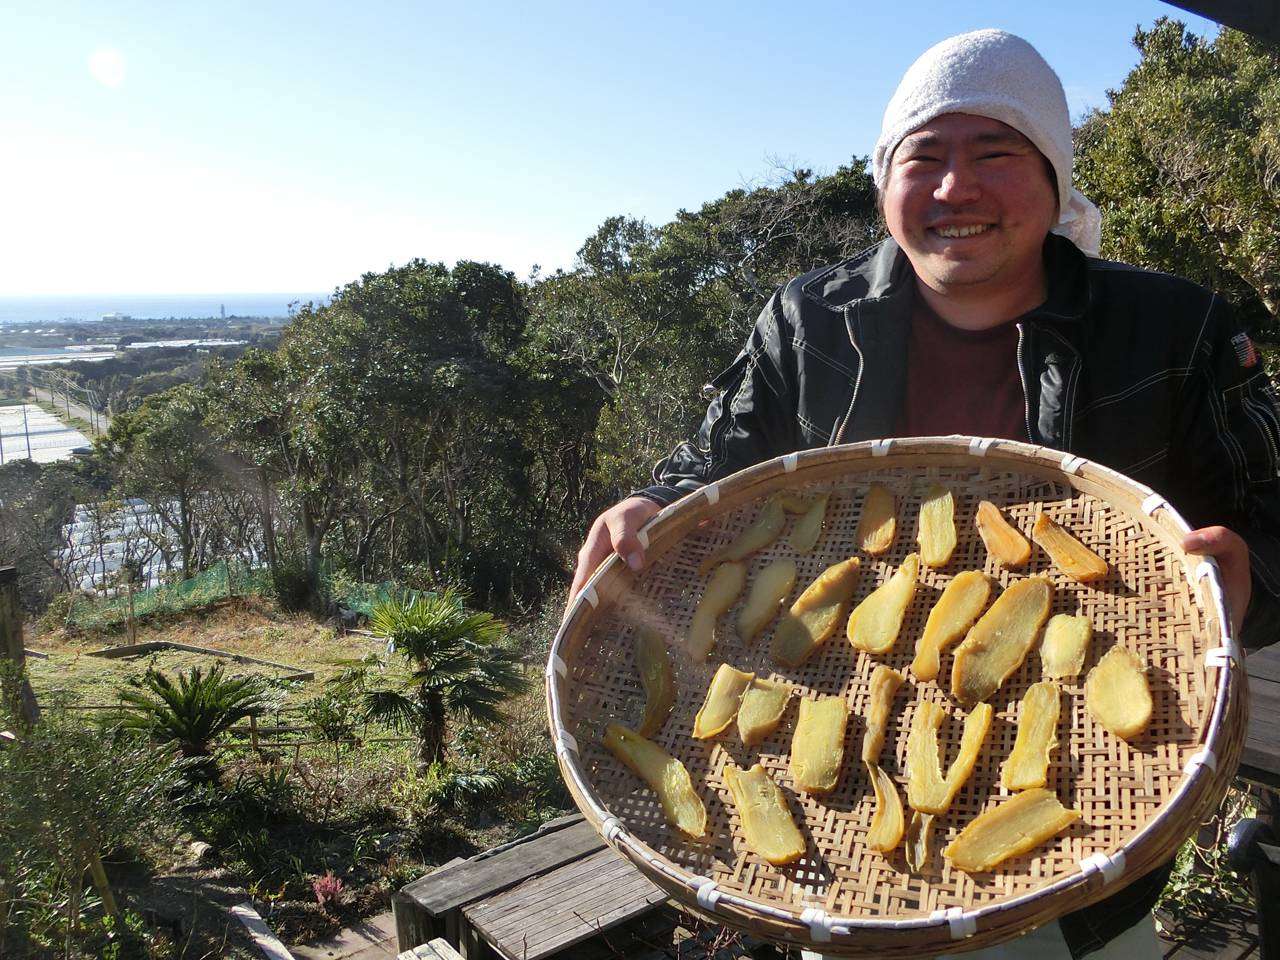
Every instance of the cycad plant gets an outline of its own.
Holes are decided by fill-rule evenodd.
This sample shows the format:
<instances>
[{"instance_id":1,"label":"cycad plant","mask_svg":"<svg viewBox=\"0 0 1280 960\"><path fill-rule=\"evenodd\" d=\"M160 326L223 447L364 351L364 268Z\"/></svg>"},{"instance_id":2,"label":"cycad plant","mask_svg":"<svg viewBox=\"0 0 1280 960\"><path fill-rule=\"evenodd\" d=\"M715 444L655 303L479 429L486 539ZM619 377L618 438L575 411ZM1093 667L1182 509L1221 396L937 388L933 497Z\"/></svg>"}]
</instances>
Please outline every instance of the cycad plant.
<instances>
[{"instance_id":1,"label":"cycad plant","mask_svg":"<svg viewBox=\"0 0 1280 960\"><path fill-rule=\"evenodd\" d=\"M220 663L205 673L198 667L178 675L176 683L160 672L150 669L134 688L124 688L119 693L124 708L121 726L143 732L158 742L175 744L182 756L197 761L195 768L211 778L216 769L212 756L213 742L238 722L263 714L272 705L261 679L253 677L226 677Z\"/></svg>"},{"instance_id":2,"label":"cycad plant","mask_svg":"<svg viewBox=\"0 0 1280 960\"><path fill-rule=\"evenodd\" d=\"M515 652L502 644L505 634L502 624L489 613L468 611L457 591L447 589L439 593L406 592L375 604L370 617L371 632L387 641L388 657L367 660L338 679L362 697L366 716L413 734L419 741L419 763L424 770L444 761L447 718L453 714L488 723L501 720L500 703L525 687L525 676ZM384 669L374 675L372 668L379 665Z\"/></svg>"}]
</instances>

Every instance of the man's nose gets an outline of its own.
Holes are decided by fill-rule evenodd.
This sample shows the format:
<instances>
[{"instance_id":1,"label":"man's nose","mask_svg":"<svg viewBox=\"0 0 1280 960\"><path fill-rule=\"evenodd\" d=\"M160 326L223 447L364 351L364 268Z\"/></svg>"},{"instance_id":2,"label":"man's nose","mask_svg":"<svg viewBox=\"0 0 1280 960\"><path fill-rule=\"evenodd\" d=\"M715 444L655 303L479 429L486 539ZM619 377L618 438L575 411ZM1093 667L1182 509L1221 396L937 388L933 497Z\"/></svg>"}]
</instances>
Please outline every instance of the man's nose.
<instances>
[{"instance_id":1,"label":"man's nose","mask_svg":"<svg viewBox=\"0 0 1280 960\"><path fill-rule=\"evenodd\" d=\"M981 193L980 185L974 173L967 165L952 163L942 173L942 177L934 191L934 200L952 205L962 205L976 201Z\"/></svg>"}]
</instances>

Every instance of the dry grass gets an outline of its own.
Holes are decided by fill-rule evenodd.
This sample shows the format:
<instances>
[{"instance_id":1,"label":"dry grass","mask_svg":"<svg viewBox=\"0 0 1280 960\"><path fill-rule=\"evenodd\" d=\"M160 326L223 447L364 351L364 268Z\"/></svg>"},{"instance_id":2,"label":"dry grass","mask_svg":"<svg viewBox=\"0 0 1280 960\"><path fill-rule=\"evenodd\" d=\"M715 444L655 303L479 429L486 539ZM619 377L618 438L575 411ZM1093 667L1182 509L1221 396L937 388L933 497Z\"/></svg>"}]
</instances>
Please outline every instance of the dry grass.
<instances>
[{"instance_id":1,"label":"dry grass","mask_svg":"<svg viewBox=\"0 0 1280 960\"><path fill-rule=\"evenodd\" d=\"M136 642L167 641L196 645L269 660L292 667L315 671L313 681L291 685L283 694L286 705L313 696L325 679L337 672L336 660L360 657L377 648L377 642L364 636L338 633L332 625L307 614L288 614L263 597L231 600L172 622L140 626ZM110 659L87 656L91 650L127 644L127 638L117 633L109 640L54 632L30 639L27 648L46 655L47 659L32 657L27 661L33 686L40 701L62 699L75 704L114 704L118 687L132 677L141 675L150 667L170 673L198 666L207 668L220 661L230 675L287 676L268 666L240 663L183 651L163 651L134 658Z\"/></svg>"}]
</instances>

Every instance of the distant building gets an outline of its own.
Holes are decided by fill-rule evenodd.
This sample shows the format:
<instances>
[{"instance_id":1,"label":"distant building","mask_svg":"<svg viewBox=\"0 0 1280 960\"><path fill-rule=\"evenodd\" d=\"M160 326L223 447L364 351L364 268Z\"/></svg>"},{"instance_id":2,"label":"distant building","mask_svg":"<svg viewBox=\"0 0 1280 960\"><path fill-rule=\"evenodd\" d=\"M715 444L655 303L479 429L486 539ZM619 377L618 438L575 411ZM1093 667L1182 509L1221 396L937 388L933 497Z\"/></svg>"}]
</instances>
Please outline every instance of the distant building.
<instances>
[{"instance_id":1,"label":"distant building","mask_svg":"<svg viewBox=\"0 0 1280 960\"><path fill-rule=\"evenodd\" d=\"M133 319L130 315L114 312L112 313L102 315L101 320L104 321L129 321Z\"/></svg>"}]
</instances>

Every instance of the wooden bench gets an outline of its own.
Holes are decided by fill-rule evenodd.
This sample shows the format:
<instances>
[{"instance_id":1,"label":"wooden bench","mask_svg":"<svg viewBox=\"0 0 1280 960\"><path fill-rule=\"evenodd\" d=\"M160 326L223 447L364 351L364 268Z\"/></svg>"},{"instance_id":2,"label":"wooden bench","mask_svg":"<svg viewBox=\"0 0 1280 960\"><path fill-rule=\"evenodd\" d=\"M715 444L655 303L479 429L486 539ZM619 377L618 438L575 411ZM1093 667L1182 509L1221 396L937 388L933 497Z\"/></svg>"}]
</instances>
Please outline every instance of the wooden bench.
<instances>
[{"instance_id":1,"label":"wooden bench","mask_svg":"<svg viewBox=\"0 0 1280 960\"><path fill-rule=\"evenodd\" d=\"M667 899L663 893L607 845L580 814L547 823L534 834L466 860L448 865L405 887L392 897L399 949L403 952L439 936L456 945L463 958L496 956L512 960L543 960L611 929L646 915Z\"/></svg>"}]
</instances>

